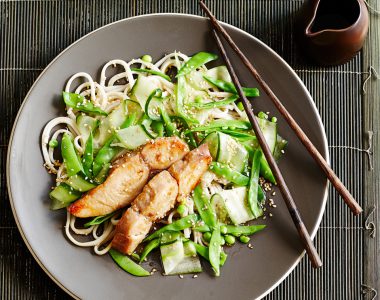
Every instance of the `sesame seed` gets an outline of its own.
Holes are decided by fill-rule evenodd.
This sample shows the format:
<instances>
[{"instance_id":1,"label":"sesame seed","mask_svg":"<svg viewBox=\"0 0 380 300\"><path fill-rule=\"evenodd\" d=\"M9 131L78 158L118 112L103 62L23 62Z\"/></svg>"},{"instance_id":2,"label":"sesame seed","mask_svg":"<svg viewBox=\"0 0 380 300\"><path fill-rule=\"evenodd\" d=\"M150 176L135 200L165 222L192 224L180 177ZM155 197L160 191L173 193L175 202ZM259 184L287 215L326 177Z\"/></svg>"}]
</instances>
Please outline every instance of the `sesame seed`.
<instances>
[{"instance_id":1,"label":"sesame seed","mask_svg":"<svg viewBox=\"0 0 380 300\"><path fill-rule=\"evenodd\" d=\"M199 276L195 274L194 276L193 274L193 278L197 278Z\"/></svg>"},{"instance_id":2,"label":"sesame seed","mask_svg":"<svg viewBox=\"0 0 380 300\"><path fill-rule=\"evenodd\" d=\"M180 274L179 277L181 279L185 278L183 276L183 275Z\"/></svg>"}]
</instances>

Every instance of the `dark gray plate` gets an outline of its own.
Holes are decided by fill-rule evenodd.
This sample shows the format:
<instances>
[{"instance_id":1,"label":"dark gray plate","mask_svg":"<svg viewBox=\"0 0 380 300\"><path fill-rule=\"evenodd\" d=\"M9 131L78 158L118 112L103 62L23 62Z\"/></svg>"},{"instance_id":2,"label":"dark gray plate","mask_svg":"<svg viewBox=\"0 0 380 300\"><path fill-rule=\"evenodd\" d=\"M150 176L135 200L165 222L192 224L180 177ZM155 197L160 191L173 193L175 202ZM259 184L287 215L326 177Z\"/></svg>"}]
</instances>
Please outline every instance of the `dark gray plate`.
<instances>
[{"instance_id":1,"label":"dark gray plate","mask_svg":"<svg viewBox=\"0 0 380 300\"><path fill-rule=\"evenodd\" d=\"M115 58L127 60L149 53L158 60L163 54L177 50L190 55L201 50L218 52L209 31L208 20L197 16L174 14L157 14L126 19L101 28L79 40L58 56L42 73L28 94L17 116L9 147L7 168L9 193L14 215L20 231L30 251L41 266L53 280L72 296L90 299L120 298L138 299L250 299L262 297L279 284L300 261L303 251L296 231L287 210L279 196L275 196L277 209L272 209L273 217L259 222L268 224L267 229L252 238L253 250L241 244L227 250L229 257L220 278L215 278L206 266L205 272L195 279L190 276L181 279L177 277L163 277L159 273L148 278L137 278L129 275L118 268L108 256L98 257L89 250L77 247L66 240L63 233L65 211L53 212L49 210L48 192L53 180L43 167L40 143L42 129L49 120L64 113L59 95L66 81L74 72L85 71L96 76L104 63ZM327 143L323 127L315 106L307 90L293 71L277 54L264 44L250 35L232 26L225 25L230 34L266 80L323 155L328 159ZM303 217L306 226L314 238L324 211L327 194L326 179L282 118L279 118L280 132L289 142L289 146L280 164L281 169ZM244 85L258 86L234 56L233 59ZM255 109L273 112L278 115L268 99L264 95L255 101Z\"/></svg>"}]
</instances>

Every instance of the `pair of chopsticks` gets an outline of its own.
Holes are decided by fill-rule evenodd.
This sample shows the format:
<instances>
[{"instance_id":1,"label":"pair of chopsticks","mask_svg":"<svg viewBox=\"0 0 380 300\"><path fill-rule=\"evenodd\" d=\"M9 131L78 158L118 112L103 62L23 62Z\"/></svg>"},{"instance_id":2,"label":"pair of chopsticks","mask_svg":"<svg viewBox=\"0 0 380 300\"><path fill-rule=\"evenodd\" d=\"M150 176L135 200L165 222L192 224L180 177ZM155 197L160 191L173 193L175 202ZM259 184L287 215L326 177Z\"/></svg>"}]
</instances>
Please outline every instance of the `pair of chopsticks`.
<instances>
[{"instance_id":1,"label":"pair of chopsticks","mask_svg":"<svg viewBox=\"0 0 380 300\"><path fill-rule=\"evenodd\" d=\"M294 223L298 231L299 235L313 267L317 268L322 266L322 262L317 251L314 246L295 203L288 188L280 170L274 158L256 119L250 103L245 96L243 91L241 85L219 36L220 33L239 57L269 97L311 155L325 173L327 177L349 207L355 216L360 214L362 209L328 164L323 157L287 110L243 53L234 42L230 36L202 0L200 0L200 5L210 19L213 28L212 32L232 79L237 91L262 150L275 177L284 200Z\"/></svg>"}]
</instances>

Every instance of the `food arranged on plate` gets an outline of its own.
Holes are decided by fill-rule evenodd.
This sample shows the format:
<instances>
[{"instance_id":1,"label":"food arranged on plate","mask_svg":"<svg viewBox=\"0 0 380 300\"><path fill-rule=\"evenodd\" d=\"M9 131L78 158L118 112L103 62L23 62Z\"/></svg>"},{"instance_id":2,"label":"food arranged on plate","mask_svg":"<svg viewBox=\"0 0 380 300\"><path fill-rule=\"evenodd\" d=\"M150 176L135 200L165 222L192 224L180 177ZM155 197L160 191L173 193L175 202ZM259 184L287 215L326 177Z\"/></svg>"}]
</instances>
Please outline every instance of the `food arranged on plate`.
<instances>
[{"instance_id":1,"label":"food arranged on plate","mask_svg":"<svg viewBox=\"0 0 380 300\"><path fill-rule=\"evenodd\" d=\"M42 152L47 170L56 176L56 185L50 193L52 210L67 209L65 233L70 241L80 247L91 247L98 256L109 253L118 265L132 275L147 276L153 273L144 269L141 265L152 251L159 250L165 275L177 275L202 272L200 257L211 264L216 276L228 257L222 246L232 246L237 240L248 245L252 235L266 226L246 223L263 216L267 187L276 182L259 145L230 76L225 66L207 68L206 64L219 58L213 53L200 52L190 57L178 52L173 52L154 63L149 55L128 62L118 59L109 62L102 68L99 84L89 74L82 72L73 75L68 81L63 94L67 115L55 118L46 125L42 135ZM275 159L280 158L287 143L278 133L275 117L269 118L268 113L260 112L256 118ZM258 88L244 88L245 96L252 98L259 97ZM106 73L111 68L118 71L107 79ZM74 88L79 78L85 80Z\"/></svg>"}]
</instances>

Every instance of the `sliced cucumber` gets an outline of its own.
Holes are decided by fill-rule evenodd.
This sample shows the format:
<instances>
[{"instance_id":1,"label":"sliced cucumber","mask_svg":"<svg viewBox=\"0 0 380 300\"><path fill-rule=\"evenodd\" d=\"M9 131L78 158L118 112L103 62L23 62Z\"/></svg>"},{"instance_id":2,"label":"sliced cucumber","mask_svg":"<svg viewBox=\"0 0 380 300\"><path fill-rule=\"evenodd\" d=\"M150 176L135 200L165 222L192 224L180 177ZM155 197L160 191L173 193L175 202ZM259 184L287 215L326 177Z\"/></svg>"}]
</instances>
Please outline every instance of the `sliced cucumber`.
<instances>
[{"instance_id":1,"label":"sliced cucumber","mask_svg":"<svg viewBox=\"0 0 380 300\"><path fill-rule=\"evenodd\" d=\"M154 90L160 88L159 81L158 81L152 77L148 77L140 75L139 75L131 91L130 95L131 99L137 101L140 105L142 109L145 109L145 106L148 98Z\"/></svg>"},{"instance_id":2,"label":"sliced cucumber","mask_svg":"<svg viewBox=\"0 0 380 300\"><path fill-rule=\"evenodd\" d=\"M55 210L60 209L66 207L71 203L81 197L81 193L75 190L71 187L63 183L62 183L51 191L49 195L52 201L51 204L50 209Z\"/></svg>"},{"instance_id":3,"label":"sliced cucumber","mask_svg":"<svg viewBox=\"0 0 380 300\"><path fill-rule=\"evenodd\" d=\"M161 119L160 112L160 108L162 109L163 102L162 104L163 99L161 97L162 91L159 89L155 89L149 96L145 105L145 114L151 119L156 121Z\"/></svg>"},{"instance_id":4,"label":"sliced cucumber","mask_svg":"<svg viewBox=\"0 0 380 300\"><path fill-rule=\"evenodd\" d=\"M185 256L183 243L181 239L179 239L174 242L169 244L160 246L161 257L163 265L165 272L165 274L170 275L178 264L183 260Z\"/></svg>"},{"instance_id":5,"label":"sliced cucumber","mask_svg":"<svg viewBox=\"0 0 380 300\"><path fill-rule=\"evenodd\" d=\"M244 146L239 143L232 137L226 134L219 132L219 145L217 161L229 165L233 169L239 172L243 172L245 169L248 162L249 155L248 151L244 147Z\"/></svg>"},{"instance_id":6,"label":"sliced cucumber","mask_svg":"<svg viewBox=\"0 0 380 300\"><path fill-rule=\"evenodd\" d=\"M212 132L205 137L201 143L203 144L205 143L207 144L211 155L213 159L214 160L218 159L217 158L219 146L219 136L217 132Z\"/></svg>"},{"instance_id":7,"label":"sliced cucumber","mask_svg":"<svg viewBox=\"0 0 380 300\"><path fill-rule=\"evenodd\" d=\"M94 140L96 148L100 148L115 132L115 130L119 129L125 121L128 112L126 106L126 102L123 101L120 105L116 108L105 118L101 120L98 130L94 137Z\"/></svg>"},{"instance_id":8,"label":"sliced cucumber","mask_svg":"<svg viewBox=\"0 0 380 300\"><path fill-rule=\"evenodd\" d=\"M72 187L74 189L80 192L86 192L96 187L96 185L86 180L81 176L77 174L76 175L69 177L67 181L65 183Z\"/></svg>"},{"instance_id":9,"label":"sliced cucumber","mask_svg":"<svg viewBox=\"0 0 380 300\"><path fill-rule=\"evenodd\" d=\"M214 68L210 69L206 72L206 76L208 76L219 80L223 80L227 82L232 82L231 76L230 75L226 66L222 65L223 66L218 66Z\"/></svg>"},{"instance_id":10,"label":"sliced cucumber","mask_svg":"<svg viewBox=\"0 0 380 300\"><path fill-rule=\"evenodd\" d=\"M288 141L284 139L279 135L277 135L277 140L274 151L274 157L276 160L277 161L281 158L282 154L282 152L286 147L288 143Z\"/></svg>"},{"instance_id":11,"label":"sliced cucumber","mask_svg":"<svg viewBox=\"0 0 380 300\"><path fill-rule=\"evenodd\" d=\"M265 119L259 118L257 118L260 127L267 143L269 147L273 154L276 145L277 137L277 123L272 122Z\"/></svg>"},{"instance_id":12,"label":"sliced cucumber","mask_svg":"<svg viewBox=\"0 0 380 300\"><path fill-rule=\"evenodd\" d=\"M85 144L91 132L98 126L99 122L98 120L92 117L85 115L80 114L77 118L76 121L79 131Z\"/></svg>"},{"instance_id":13,"label":"sliced cucumber","mask_svg":"<svg viewBox=\"0 0 380 300\"><path fill-rule=\"evenodd\" d=\"M132 150L137 148L142 145L147 143L151 138L147 133L145 127L141 125L136 125L123 129L121 129L116 132L116 136L117 138L120 142L122 146L128 149Z\"/></svg>"},{"instance_id":14,"label":"sliced cucumber","mask_svg":"<svg viewBox=\"0 0 380 300\"><path fill-rule=\"evenodd\" d=\"M143 116L144 112L139 103L136 101L130 99L126 99L128 100L125 100L125 107L126 105L127 114L130 115L134 113L136 114L136 120L140 119Z\"/></svg>"},{"instance_id":15,"label":"sliced cucumber","mask_svg":"<svg viewBox=\"0 0 380 300\"><path fill-rule=\"evenodd\" d=\"M225 204L224 198L218 194L214 194L211 198L211 204L215 212L216 212L217 218L220 222L224 223L228 223L230 220L229 216L228 211Z\"/></svg>"},{"instance_id":16,"label":"sliced cucumber","mask_svg":"<svg viewBox=\"0 0 380 300\"><path fill-rule=\"evenodd\" d=\"M250 210L248 206L247 199L247 189L244 187L239 187L229 190L224 190L219 193L222 198L224 199L226 208L229 216L232 222L236 225L241 224L254 219L254 217Z\"/></svg>"},{"instance_id":17,"label":"sliced cucumber","mask_svg":"<svg viewBox=\"0 0 380 300\"><path fill-rule=\"evenodd\" d=\"M184 253L184 258L175 266L173 270L169 273L165 271L167 275L188 274L194 273L198 273L202 272L202 268L201 265L196 249L194 245L188 241L183 243Z\"/></svg>"}]
</instances>

